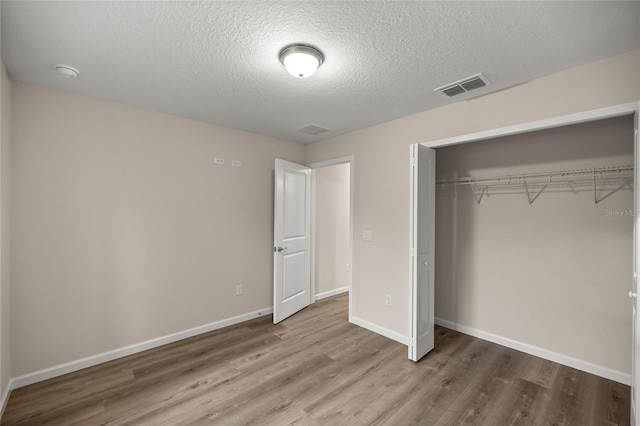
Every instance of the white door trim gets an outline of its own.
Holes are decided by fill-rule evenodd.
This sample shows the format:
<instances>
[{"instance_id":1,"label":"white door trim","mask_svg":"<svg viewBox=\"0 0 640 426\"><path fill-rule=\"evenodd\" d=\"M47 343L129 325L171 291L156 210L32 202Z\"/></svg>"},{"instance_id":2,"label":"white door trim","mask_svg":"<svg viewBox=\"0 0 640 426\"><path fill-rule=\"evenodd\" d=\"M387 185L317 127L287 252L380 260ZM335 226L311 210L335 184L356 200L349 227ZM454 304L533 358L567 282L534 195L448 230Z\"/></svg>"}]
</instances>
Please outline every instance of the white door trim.
<instances>
[{"instance_id":1,"label":"white door trim","mask_svg":"<svg viewBox=\"0 0 640 426\"><path fill-rule=\"evenodd\" d=\"M634 208L633 269L632 288L629 295L631 299L633 316L632 333L632 365L631 388L631 423L636 425L639 419L640 399L640 378L638 370L640 365L640 350L638 338L638 334L640 329L640 317L638 313L639 304L637 295L638 291L637 280L638 268L640 264L640 248L638 245L640 241L640 219L638 215L638 211L640 203L640 177L638 164L640 164L639 137L640 102L638 102L637 110L634 115L634 163L635 167L634 174Z\"/></svg>"},{"instance_id":2,"label":"white door trim","mask_svg":"<svg viewBox=\"0 0 640 426\"><path fill-rule=\"evenodd\" d=\"M430 141L420 143L424 146L434 148L457 144L473 142L499 137L570 125L631 114L637 111L639 107L639 102L631 102L629 103L616 105L540 120L484 131L458 136Z\"/></svg>"},{"instance_id":3,"label":"white door trim","mask_svg":"<svg viewBox=\"0 0 640 426\"><path fill-rule=\"evenodd\" d=\"M353 323L353 302L354 296L352 291L353 287L354 256L353 255L354 239L354 196L355 156L348 156L335 159L307 164L312 170L312 185L311 218L312 229L311 238L311 278L312 294L315 294L315 213L316 201L315 197L316 185L316 169L335 165L346 164L350 164L349 201L349 247L348 254L350 269L348 274L349 280L348 293L349 291L348 314L349 321Z\"/></svg>"}]
</instances>

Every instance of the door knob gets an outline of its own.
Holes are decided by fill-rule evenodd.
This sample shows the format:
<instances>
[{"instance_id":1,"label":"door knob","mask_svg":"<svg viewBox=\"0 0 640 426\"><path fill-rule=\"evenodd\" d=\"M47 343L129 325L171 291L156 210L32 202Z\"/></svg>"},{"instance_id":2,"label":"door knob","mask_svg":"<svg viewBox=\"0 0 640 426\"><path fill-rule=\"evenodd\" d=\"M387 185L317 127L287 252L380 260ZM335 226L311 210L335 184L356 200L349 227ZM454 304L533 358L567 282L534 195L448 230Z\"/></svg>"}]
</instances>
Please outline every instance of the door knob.
<instances>
[{"instance_id":1,"label":"door knob","mask_svg":"<svg viewBox=\"0 0 640 426\"><path fill-rule=\"evenodd\" d=\"M278 251L276 252L281 252L288 249L288 247L282 247L278 246L276 250Z\"/></svg>"},{"instance_id":2,"label":"door knob","mask_svg":"<svg viewBox=\"0 0 640 426\"><path fill-rule=\"evenodd\" d=\"M428 262L426 261L422 263L424 264L422 265L427 266L428 264Z\"/></svg>"},{"instance_id":3,"label":"door knob","mask_svg":"<svg viewBox=\"0 0 640 426\"><path fill-rule=\"evenodd\" d=\"M637 297L637 293L635 293L631 291L629 291L628 296L629 294L629 298L633 298Z\"/></svg>"}]
</instances>

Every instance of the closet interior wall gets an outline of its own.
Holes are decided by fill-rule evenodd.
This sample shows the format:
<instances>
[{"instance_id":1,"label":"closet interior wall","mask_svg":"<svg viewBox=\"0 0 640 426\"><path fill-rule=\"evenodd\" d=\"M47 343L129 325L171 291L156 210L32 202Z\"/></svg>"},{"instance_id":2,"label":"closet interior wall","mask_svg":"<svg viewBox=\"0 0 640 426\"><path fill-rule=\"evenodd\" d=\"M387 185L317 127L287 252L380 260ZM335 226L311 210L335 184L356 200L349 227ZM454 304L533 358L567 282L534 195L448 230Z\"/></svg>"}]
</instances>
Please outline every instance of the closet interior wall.
<instances>
[{"instance_id":1,"label":"closet interior wall","mask_svg":"<svg viewBox=\"0 0 640 426\"><path fill-rule=\"evenodd\" d=\"M626 374L631 373L631 312L628 294L631 287L632 264L633 196L631 186L598 189L599 204L595 207L593 189L581 188L577 193L568 186L565 191L544 191L530 204L524 191L485 194L479 205L469 185L453 186L438 185L436 193L436 286L435 314L436 318L571 357ZM633 116L626 116L437 149L436 180L449 180L465 177L521 174L633 164Z\"/></svg>"}]
</instances>

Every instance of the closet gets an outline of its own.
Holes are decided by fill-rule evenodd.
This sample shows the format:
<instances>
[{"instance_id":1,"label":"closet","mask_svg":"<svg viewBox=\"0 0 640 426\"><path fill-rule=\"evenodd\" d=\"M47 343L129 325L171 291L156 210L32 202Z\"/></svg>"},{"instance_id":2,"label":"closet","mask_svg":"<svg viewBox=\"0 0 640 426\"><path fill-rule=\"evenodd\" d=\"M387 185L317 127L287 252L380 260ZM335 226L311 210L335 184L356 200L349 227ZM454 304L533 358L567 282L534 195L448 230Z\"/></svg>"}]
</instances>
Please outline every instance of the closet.
<instances>
[{"instance_id":1,"label":"closet","mask_svg":"<svg viewBox=\"0 0 640 426\"><path fill-rule=\"evenodd\" d=\"M631 374L631 336L632 318L628 293L631 288L633 237L633 143L634 119L632 114L623 116L451 146L436 148L435 315L437 324L489 334L559 356L574 359L625 374Z\"/></svg>"}]
</instances>

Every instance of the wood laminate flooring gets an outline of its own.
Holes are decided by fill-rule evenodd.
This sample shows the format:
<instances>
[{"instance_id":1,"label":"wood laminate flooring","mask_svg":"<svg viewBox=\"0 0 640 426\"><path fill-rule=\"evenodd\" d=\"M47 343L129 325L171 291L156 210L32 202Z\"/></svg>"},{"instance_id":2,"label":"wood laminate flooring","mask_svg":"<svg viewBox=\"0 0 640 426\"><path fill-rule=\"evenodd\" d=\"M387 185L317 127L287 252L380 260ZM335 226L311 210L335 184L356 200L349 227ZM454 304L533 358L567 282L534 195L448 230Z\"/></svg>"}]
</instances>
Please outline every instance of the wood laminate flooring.
<instances>
[{"instance_id":1,"label":"wood laminate flooring","mask_svg":"<svg viewBox=\"0 0 640 426\"><path fill-rule=\"evenodd\" d=\"M110 425L185 425L190 424L249 425L629 425L630 387L437 326L435 349L417 364L407 360L407 347L347 322L348 295L341 295L318 302L279 324L273 326L270 316L249 321L25 387L12 390L1 424Z\"/></svg>"}]
</instances>

